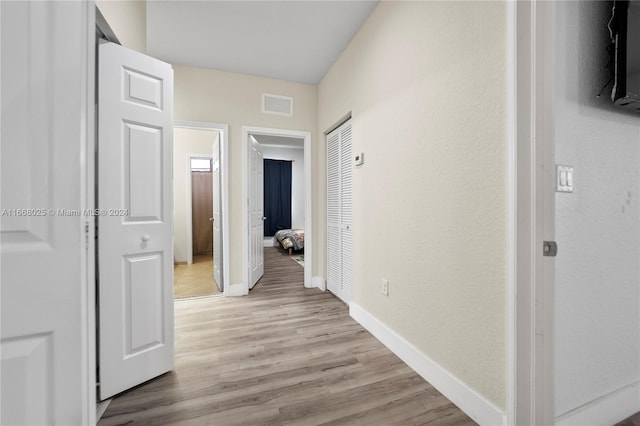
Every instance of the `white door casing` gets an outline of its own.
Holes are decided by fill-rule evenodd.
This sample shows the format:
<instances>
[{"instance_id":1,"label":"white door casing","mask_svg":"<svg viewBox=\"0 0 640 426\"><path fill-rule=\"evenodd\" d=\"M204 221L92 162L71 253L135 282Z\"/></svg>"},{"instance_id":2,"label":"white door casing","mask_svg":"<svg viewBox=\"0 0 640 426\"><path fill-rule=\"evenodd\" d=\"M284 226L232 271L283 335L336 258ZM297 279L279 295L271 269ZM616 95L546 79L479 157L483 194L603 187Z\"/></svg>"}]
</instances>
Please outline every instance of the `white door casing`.
<instances>
[{"instance_id":1,"label":"white door casing","mask_svg":"<svg viewBox=\"0 0 640 426\"><path fill-rule=\"evenodd\" d=\"M348 121L327 135L327 289L347 303L351 302L352 294L352 161L351 157L352 147L351 123Z\"/></svg>"},{"instance_id":2,"label":"white door casing","mask_svg":"<svg viewBox=\"0 0 640 426\"><path fill-rule=\"evenodd\" d=\"M220 136L218 135L213 143L212 153L213 153L212 159L213 201L213 277L218 287L219 291L223 292L222 272L221 274L222 262L222 243L221 220L221 185L220 162Z\"/></svg>"},{"instance_id":3,"label":"white door casing","mask_svg":"<svg viewBox=\"0 0 640 426\"><path fill-rule=\"evenodd\" d=\"M264 274L264 250L263 243L264 227L263 178L263 155L261 147L253 137L250 137L250 190L249 197L250 233L249 252L250 272L249 289L253 288L257 282Z\"/></svg>"},{"instance_id":4,"label":"white door casing","mask_svg":"<svg viewBox=\"0 0 640 426\"><path fill-rule=\"evenodd\" d=\"M509 9L510 19L514 24L511 33L512 86L516 89L511 91L514 123L512 157L512 186L514 190L511 197L513 256L511 260L512 285L510 291L510 310L509 387L507 412L509 424L527 425L554 424L553 337L553 314L554 258L543 256L543 241L554 240L554 213L553 106L554 2L536 1L514 2Z\"/></svg>"},{"instance_id":5,"label":"white door casing","mask_svg":"<svg viewBox=\"0 0 640 426\"><path fill-rule=\"evenodd\" d=\"M99 307L100 336L99 340L100 398L105 399L172 369L174 356L173 315L172 177L172 141L173 71L170 65L112 43L103 43L99 48L98 206L101 214L98 219Z\"/></svg>"},{"instance_id":6,"label":"white door casing","mask_svg":"<svg viewBox=\"0 0 640 426\"><path fill-rule=\"evenodd\" d=\"M0 148L1 152L0 179L1 183L0 252L1 260L0 319L0 425L95 424L95 357L90 348L95 347L93 264L93 217L84 213L92 204L93 114L95 31L94 11L92 2L0 2L1 78Z\"/></svg>"}]
</instances>

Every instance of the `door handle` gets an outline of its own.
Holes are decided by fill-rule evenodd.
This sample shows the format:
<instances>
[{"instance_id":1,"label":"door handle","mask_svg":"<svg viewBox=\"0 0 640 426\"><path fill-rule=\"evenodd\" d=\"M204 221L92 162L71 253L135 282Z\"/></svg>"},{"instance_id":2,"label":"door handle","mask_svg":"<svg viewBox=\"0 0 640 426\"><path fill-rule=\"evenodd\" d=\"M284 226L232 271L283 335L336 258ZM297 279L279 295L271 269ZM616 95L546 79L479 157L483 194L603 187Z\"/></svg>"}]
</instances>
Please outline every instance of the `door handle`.
<instances>
[{"instance_id":1,"label":"door handle","mask_svg":"<svg viewBox=\"0 0 640 426\"><path fill-rule=\"evenodd\" d=\"M264 215L262 218L263 221L267 219L266 215L265 217Z\"/></svg>"},{"instance_id":2,"label":"door handle","mask_svg":"<svg viewBox=\"0 0 640 426\"><path fill-rule=\"evenodd\" d=\"M208 221L213 222L214 220L214 218L212 217L208 219L210 220Z\"/></svg>"},{"instance_id":3,"label":"door handle","mask_svg":"<svg viewBox=\"0 0 640 426\"><path fill-rule=\"evenodd\" d=\"M150 236L149 234L144 234L141 236L141 240L146 243L147 242L149 241L151 237Z\"/></svg>"}]
</instances>

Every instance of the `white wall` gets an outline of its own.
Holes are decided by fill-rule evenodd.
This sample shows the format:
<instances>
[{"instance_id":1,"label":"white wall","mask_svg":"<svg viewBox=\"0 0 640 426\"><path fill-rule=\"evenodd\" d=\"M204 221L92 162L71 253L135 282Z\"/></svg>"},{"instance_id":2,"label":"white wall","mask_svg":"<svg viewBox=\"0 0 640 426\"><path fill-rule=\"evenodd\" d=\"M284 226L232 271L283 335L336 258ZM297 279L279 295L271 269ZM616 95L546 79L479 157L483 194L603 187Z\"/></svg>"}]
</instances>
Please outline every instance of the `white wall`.
<instances>
[{"instance_id":1,"label":"white wall","mask_svg":"<svg viewBox=\"0 0 640 426\"><path fill-rule=\"evenodd\" d=\"M556 415L561 416L574 409L592 403L596 414L610 416L604 423L612 424L629 414L640 410L640 387L636 391L628 411L597 406L609 397L615 399L619 397L615 392L632 383L640 386L640 117L610 106L609 88L599 101L595 96L608 79L606 44L608 37L606 25L610 15L610 2L558 2L556 7L555 124L556 163L575 166L575 192L556 194L556 231L559 250L556 260L555 295L555 387ZM597 417L590 416L589 422L598 423Z\"/></svg>"},{"instance_id":2,"label":"white wall","mask_svg":"<svg viewBox=\"0 0 640 426\"><path fill-rule=\"evenodd\" d=\"M266 145L262 145L263 153L265 159L283 160L293 161L292 166L292 228L304 228L305 222L305 201L304 178L304 150L295 148L279 148Z\"/></svg>"},{"instance_id":3,"label":"white wall","mask_svg":"<svg viewBox=\"0 0 640 426\"><path fill-rule=\"evenodd\" d=\"M174 128L173 154L174 166L174 179L173 183L174 197L174 262L187 262L188 245L189 239L188 231L190 227L191 218L188 214L188 204L190 197L187 189L190 178L190 168L188 164L189 154L201 154L212 155L212 147L214 142L219 136L219 132L212 130L201 130L182 128Z\"/></svg>"},{"instance_id":4,"label":"white wall","mask_svg":"<svg viewBox=\"0 0 640 426\"><path fill-rule=\"evenodd\" d=\"M96 4L123 46L145 53L146 49L146 0L96 0Z\"/></svg>"},{"instance_id":5,"label":"white wall","mask_svg":"<svg viewBox=\"0 0 640 426\"><path fill-rule=\"evenodd\" d=\"M242 126L248 126L307 131L312 132L312 146L317 145L317 137L314 131L317 123L317 87L308 85L220 71L179 65L174 65L174 120L225 123L229 125L229 134L230 228L230 285L242 283L243 277L242 262L244 253L247 249L242 239L242 215L243 211L242 192ZM294 97L294 112L292 117L261 113L261 99L263 92ZM318 178L313 174L315 183ZM319 267L314 263L314 270Z\"/></svg>"},{"instance_id":6,"label":"white wall","mask_svg":"<svg viewBox=\"0 0 640 426\"><path fill-rule=\"evenodd\" d=\"M319 85L319 132L323 132L351 110L353 118L353 151L365 153L365 164L353 171L354 192L353 253L354 302L501 411L506 408L507 171L506 68L507 6L504 2L381 2ZM326 223L325 188L314 187L314 216L318 223ZM324 182L326 171L325 140L314 159L320 182ZM383 277L390 281L389 298L381 295L380 282ZM319 239L313 253L325 253L324 239Z\"/></svg>"}]
</instances>

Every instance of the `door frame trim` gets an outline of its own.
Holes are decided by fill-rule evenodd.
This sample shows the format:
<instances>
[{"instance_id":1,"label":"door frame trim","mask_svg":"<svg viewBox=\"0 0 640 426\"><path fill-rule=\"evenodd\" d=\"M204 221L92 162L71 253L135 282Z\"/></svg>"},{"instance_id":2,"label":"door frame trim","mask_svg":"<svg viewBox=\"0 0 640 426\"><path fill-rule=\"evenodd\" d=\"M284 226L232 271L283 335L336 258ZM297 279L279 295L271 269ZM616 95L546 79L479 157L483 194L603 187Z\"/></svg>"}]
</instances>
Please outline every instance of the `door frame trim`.
<instances>
[{"instance_id":1,"label":"door frame trim","mask_svg":"<svg viewBox=\"0 0 640 426\"><path fill-rule=\"evenodd\" d=\"M554 267L553 258L543 256L542 241L554 239L553 141L553 79L554 3L538 0L509 3L507 17L507 95L508 177L508 249L507 358L507 424L530 425L554 423L553 343Z\"/></svg>"},{"instance_id":2,"label":"door frame trim","mask_svg":"<svg viewBox=\"0 0 640 426\"><path fill-rule=\"evenodd\" d=\"M230 266L229 255L230 251L229 236L230 232L229 221L229 140L229 128L228 124L223 123L174 120L173 127L201 130L217 130L220 134L220 157L221 179L221 204L222 226L222 276L223 296L229 296L230 280ZM189 180L189 188L192 187ZM189 213L192 208L189 207ZM192 250L188 247L188 251Z\"/></svg>"},{"instance_id":3,"label":"door frame trim","mask_svg":"<svg viewBox=\"0 0 640 426\"><path fill-rule=\"evenodd\" d=\"M81 264L80 279L80 311L82 375L81 379L83 388L81 395L80 411L83 424L97 424L97 368L98 364L97 333L97 289L96 222L94 216L89 216L83 221L86 243L80 251ZM85 125L79 141L81 162L80 191L80 205L93 210L96 206L97 160L96 156L98 139L97 114L97 65L96 7L93 1L86 1L82 7L85 20L81 33L86 42L79 63L85 73L85 78L80 107L80 120Z\"/></svg>"},{"instance_id":4,"label":"door frame trim","mask_svg":"<svg viewBox=\"0 0 640 426\"><path fill-rule=\"evenodd\" d=\"M312 277L312 250L313 244L312 225L312 193L311 132L294 130L248 126L242 126L242 188L243 252L243 286L241 296L249 293L249 280L250 274L249 251L250 247L249 240L249 213L248 206L250 190L249 168L249 146L251 134L296 138L304 140L304 177L305 199L305 221L304 225L305 233L305 248L304 287L313 288Z\"/></svg>"}]
</instances>

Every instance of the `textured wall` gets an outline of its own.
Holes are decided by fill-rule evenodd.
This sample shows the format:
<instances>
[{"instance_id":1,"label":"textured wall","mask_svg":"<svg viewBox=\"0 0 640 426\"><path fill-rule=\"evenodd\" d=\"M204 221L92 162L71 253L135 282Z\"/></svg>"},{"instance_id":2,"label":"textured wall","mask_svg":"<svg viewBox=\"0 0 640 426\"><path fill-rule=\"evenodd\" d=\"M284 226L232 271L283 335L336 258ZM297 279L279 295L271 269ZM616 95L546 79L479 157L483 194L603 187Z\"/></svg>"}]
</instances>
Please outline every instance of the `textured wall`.
<instances>
[{"instance_id":1,"label":"textured wall","mask_svg":"<svg viewBox=\"0 0 640 426\"><path fill-rule=\"evenodd\" d=\"M352 111L354 152L365 152L365 166L354 169L354 248L354 301L503 411L506 405L507 176L506 95L506 4L501 2L381 2L319 85L319 132L326 130L341 117ZM325 219L324 188L317 188L315 217ZM325 175L326 157L323 146L317 154L315 167ZM382 277L390 279L390 297L381 296L380 283ZM325 253L324 241L319 241L314 253Z\"/></svg>"},{"instance_id":2,"label":"textured wall","mask_svg":"<svg viewBox=\"0 0 640 426\"><path fill-rule=\"evenodd\" d=\"M313 86L245 75L179 65L174 65L174 120L213 122L229 124L229 148L230 213L230 260L231 284L241 283L243 279L242 262L245 248L242 239L242 213L243 209L242 196L242 126L252 126L305 131L312 131L312 145L317 145L316 125L317 87ZM294 97L294 113L292 117L261 113L261 100L262 92ZM314 270L319 267L315 262Z\"/></svg>"},{"instance_id":3,"label":"textured wall","mask_svg":"<svg viewBox=\"0 0 640 426\"><path fill-rule=\"evenodd\" d=\"M606 44L608 39L606 24L610 15L610 5L606 2L559 2L556 9L555 102L555 124L556 163L575 166L575 192L556 194L556 235L559 246L559 254L556 260L555 299L555 341L556 415L560 415L606 395L640 379L640 117L612 107L606 93L599 101L595 96L608 79Z\"/></svg>"},{"instance_id":4,"label":"textured wall","mask_svg":"<svg viewBox=\"0 0 640 426\"><path fill-rule=\"evenodd\" d=\"M187 200L187 180L190 179L190 168L188 168L188 160L189 154L206 154L211 155L213 142L219 135L217 131L189 129L183 128L174 128L173 153L173 168L174 178L173 182L174 200L174 260L178 262L187 262L188 238L187 232L188 228L188 223L192 220L187 215L187 209L188 205Z\"/></svg>"}]
</instances>

